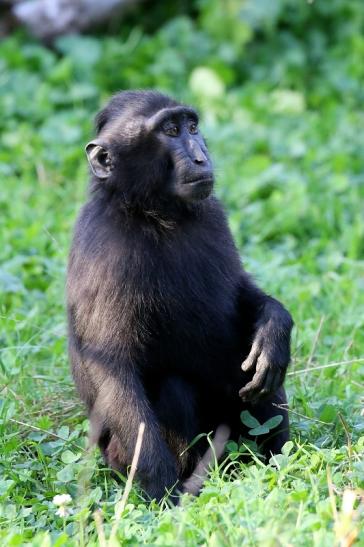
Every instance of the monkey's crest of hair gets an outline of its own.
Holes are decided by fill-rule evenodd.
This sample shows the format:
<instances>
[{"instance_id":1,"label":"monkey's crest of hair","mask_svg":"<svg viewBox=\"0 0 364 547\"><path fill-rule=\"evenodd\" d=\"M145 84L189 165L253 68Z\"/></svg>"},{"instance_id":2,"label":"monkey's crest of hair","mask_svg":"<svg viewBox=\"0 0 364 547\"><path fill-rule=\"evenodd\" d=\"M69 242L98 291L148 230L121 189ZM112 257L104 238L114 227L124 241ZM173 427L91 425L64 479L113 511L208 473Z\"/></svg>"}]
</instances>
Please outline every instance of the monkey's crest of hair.
<instances>
[{"instance_id":1,"label":"monkey's crest of hair","mask_svg":"<svg viewBox=\"0 0 364 547\"><path fill-rule=\"evenodd\" d=\"M139 91L125 91L115 94L110 100L106 107L101 110L96 116L95 123L97 134L99 134L106 124L120 118L127 120L134 119L139 116L147 117L160 110L167 107L177 106L179 103L175 100L167 96L153 90L141 90Z\"/></svg>"}]
</instances>

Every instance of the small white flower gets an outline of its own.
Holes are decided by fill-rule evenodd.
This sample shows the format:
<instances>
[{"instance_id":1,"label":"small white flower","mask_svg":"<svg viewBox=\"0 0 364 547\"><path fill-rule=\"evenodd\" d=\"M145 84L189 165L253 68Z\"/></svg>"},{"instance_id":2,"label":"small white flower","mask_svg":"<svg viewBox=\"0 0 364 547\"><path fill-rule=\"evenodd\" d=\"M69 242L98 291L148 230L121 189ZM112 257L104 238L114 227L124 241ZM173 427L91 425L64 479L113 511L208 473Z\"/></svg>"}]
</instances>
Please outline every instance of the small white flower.
<instances>
[{"instance_id":1,"label":"small white flower","mask_svg":"<svg viewBox=\"0 0 364 547\"><path fill-rule=\"evenodd\" d=\"M60 506L56 512L56 516L57 515L63 518L69 515L70 513L70 512L68 508L64 506Z\"/></svg>"},{"instance_id":2,"label":"small white flower","mask_svg":"<svg viewBox=\"0 0 364 547\"><path fill-rule=\"evenodd\" d=\"M53 502L58 508L55 514L63 518L64 518L71 514L72 510L69 508L65 506L69 505L72 501L72 497L68 494L60 494L62 495L57 495L53 497Z\"/></svg>"},{"instance_id":3,"label":"small white flower","mask_svg":"<svg viewBox=\"0 0 364 547\"><path fill-rule=\"evenodd\" d=\"M70 504L72 501L72 499L70 495L68 494L60 494L62 495L58 495L54 496L53 501L53 503L57 506L64 506Z\"/></svg>"}]
</instances>

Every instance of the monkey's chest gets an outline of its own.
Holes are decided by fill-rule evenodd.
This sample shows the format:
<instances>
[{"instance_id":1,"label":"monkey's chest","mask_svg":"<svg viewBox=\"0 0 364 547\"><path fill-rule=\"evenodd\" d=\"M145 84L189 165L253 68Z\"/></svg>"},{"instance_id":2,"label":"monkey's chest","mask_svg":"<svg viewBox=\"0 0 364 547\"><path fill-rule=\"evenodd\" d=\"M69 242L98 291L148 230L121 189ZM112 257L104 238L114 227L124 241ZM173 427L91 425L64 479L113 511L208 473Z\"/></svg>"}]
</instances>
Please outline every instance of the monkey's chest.
<instances>
[{"instance_id":1,"label":"monkey's chest","mask_svg":"<svg viewBox=\"0 0 364 547\"><path fill-rule=\"evenodd\" d=\"M218 370L226 373L231 367L240 369L241 337L239 332L238 297L241 269L239 260L219 240L215 243L210 236L207 240L201 237L184 237L179 240L157 245L151 240L144 240L143 251L139 247L124 257L122 277L120 281L120 304L122 329L130 343L142 351L142 364L144 368L187 375L200 375L213 374Z\"/></svg>"},{"instance_id":2,"label":"monkey's chest","mask_svg":"<svg viewBox=\"0 0 364 547\"><path fill-rule=\"evenodd\" d=\"M165 374L178 374L196 379L214 375L217 383L224 378L230 369L240 368L241 338L238 331L238 324L236 294L234 287L225 287L223 283L217 283L194 271L194 276L174 276L173 279L165 277L162 285L158 283L154 285L149 281L147 291L142 291L140 286L134 293L134 301L130 302L132 310L132 324L127 325L128 333L134 328L138 335L136 339L143 342L143 367L148 371L156 370Z\"/></svg>"}]
</instances>

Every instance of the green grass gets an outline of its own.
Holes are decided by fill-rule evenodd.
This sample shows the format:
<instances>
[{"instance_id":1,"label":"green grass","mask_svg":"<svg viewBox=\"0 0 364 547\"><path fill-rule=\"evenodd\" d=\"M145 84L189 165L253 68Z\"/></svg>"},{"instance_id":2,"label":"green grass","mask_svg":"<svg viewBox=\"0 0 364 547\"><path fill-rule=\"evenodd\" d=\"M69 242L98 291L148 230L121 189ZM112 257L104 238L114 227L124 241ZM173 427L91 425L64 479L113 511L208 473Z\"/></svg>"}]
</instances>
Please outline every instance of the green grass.
<instances>
[{"instance_id":1,"label":"green grass","mask_svg":"<svg viewBox=\"0 0 364 547\"><path fill-rule=\"evenodd\" d=\"M185 498L179 508L146 504L138 490L133 488L117 528L118 541L123 544L200 545L219 546L234 545L350 545L350 535L363 546L364 432L364 207L363 20L358 1L335 2L330 13L320 6L306 6L297 13L283 9L293 3L285 0L269 26L264 17L255 24L238 21L226 37L217 0L203 4L197 23L177 17L150 37L133 28L123 36L60 39L52 52L19 34L0 43L0 371L1 381L0 432L0 541L2 545L98 545L101 537L92 513L98 509L107 538L115 521L116 504L123 492L95 453L85 453L87 422L70 377L66 351L64 300L64 273L73 222L86 194L87 170L83 147L92 134L92 116L110 93L125 87L158 87L200 107L203 126L217 168L217 192L225 206L245 265L264 289L281 299L294 315L293 358L287 382L291 409L292 441L267 467L254 458L250 464L239 464L232 453L227 468L214 467L199 498ZM72 497L70 516L57 517L53 496L65 493Z\"/></svg>"}]
</instances>

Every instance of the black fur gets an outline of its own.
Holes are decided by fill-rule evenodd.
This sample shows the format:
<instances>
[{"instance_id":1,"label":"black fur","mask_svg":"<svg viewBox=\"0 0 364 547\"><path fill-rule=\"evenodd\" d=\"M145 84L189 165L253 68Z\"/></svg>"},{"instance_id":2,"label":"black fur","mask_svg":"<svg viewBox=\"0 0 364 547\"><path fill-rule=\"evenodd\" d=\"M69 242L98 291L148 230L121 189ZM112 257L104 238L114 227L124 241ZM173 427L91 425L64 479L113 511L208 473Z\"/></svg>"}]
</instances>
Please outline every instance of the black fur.
<instances>
[{"instance_id":1,"label":"black fur","mask_svg":"<svg viewBox=\"0 0 364 547\"><path fill-rule=\"evenodd\" d=\"M286 403L283 382L290 355L291 317L281 304L258 289L243 269L220 203L211 193L213 177L205 143L200 135L190 135L185 128L192 114L189 109L179 111L177 102L158 93L137 91L117 94L97 117L98 140L89 145L105 179L93 175L89 200L83 208L77 222L69 261L68 284L69 349L73 373L80 395L87 406L100 447L110 465L123 471L131 462L139 424L142 420L146 427L138 469L140 483L149 496L160 499L176 482L189 476L205 447L201 442L180 457L181 453L198 433L214 431L222 422L229 426L235 439L245 432L240 421L241 410L247 409L262 422L279 413L285 417L277 435L265 439L264 450L267 455L278 452L288 437L288 413L272 405ZM181 125L181 134L175 138L166 136L164 129L150 121L163 110ZM202 183L187 184L201 177Z\"/></svg>"}]
</instances>

